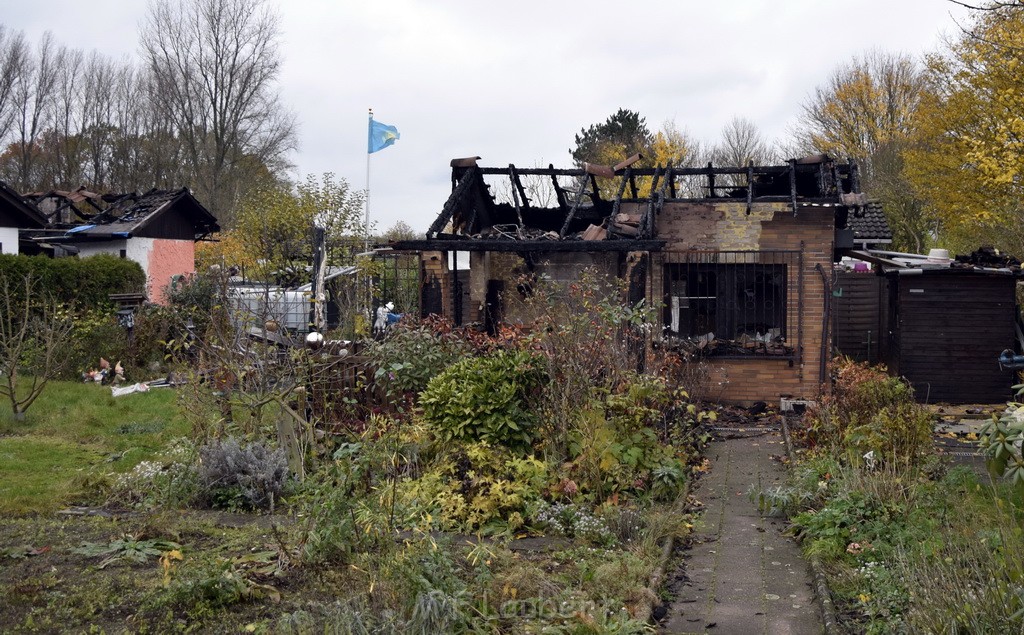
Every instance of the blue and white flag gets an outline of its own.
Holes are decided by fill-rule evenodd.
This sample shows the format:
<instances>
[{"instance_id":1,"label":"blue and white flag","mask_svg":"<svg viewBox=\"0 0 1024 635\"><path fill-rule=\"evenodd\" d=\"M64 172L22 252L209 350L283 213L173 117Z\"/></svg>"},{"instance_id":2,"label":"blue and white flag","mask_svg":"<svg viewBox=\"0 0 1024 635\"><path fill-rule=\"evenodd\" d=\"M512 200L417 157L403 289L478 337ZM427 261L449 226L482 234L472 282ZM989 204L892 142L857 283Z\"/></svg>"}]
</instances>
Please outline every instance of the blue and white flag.
<instances>
[{"instance_id":1,"label":"blue and white flag","mask_svg":"<svg viewBox=\"0 0 1024 635\"><path fill-rule=\"evenodd\" d=\"M394 144L400 137L397 127L384 124L376 121L371 117L369 121L368 140L368 153L374 153Z\"/></svg>"}]
</instances>

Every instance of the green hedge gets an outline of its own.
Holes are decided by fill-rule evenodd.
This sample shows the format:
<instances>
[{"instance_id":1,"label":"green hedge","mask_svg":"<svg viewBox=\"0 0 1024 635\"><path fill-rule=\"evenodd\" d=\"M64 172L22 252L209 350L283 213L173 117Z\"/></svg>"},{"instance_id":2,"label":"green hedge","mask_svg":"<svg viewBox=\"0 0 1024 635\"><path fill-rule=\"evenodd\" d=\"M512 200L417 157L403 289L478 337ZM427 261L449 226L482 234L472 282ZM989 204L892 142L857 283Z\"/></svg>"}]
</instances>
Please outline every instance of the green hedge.
<instances>
[{"instance_id":1,"label":"green hedge","mask_svg":"<svg viewBox=\"0 0 1024 635\"><path fill-rule=\"evenodd\" d=\"M0 279L7 279L13 282L24 280L30 273L34 280L41 282L44 288L62 302L78 304L82 306L95 306L108 303L110 294L121 293L142 293L145 289L146 277L139 263L111 255L102 254L83 258L63 258L55 259L44 256L0 255Z\"/></svg>"}]
</instances>

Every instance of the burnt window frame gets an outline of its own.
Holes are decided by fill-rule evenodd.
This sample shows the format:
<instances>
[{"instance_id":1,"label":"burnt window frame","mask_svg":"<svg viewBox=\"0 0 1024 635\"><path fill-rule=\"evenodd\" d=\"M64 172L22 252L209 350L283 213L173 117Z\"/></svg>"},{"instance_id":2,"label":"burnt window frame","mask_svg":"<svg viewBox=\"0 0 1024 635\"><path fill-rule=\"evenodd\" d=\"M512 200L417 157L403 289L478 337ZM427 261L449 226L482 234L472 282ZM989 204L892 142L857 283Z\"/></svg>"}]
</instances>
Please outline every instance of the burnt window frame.
<instances>
[{"instance_id":1,"label":"burnt window frame","mask_svg":"<svg viewBox=\"0 0 1024 635\"><path fill-rule=\"evenodd\" d=\"M717 341L739 342L744 334L756 342L756 335L767 336L770 329L779 329L778 335L785 350L784 354L779 353L777 347L770 353L766 347L756 347L741 354L729 347L709 354L718 357L746 357L760 355L789 359L795 358L797 350L793 345L794 337L790 329L794 327L791 305L799 291L795 286L800 265L800 252L788 250L686 252L680 260L663 263L663 286L664 300L663 323L665 336L698 344L702 335L713 332ZM682 315L678 324L674 314L688 307L696 313L684 323ZM678 284L685 275L686 283L681 290ZM763 302L768 295L772 297L770 303ZM702 314L705 321L702 325L698 320ZM741 301L742 294L751 299ZM679 306L685 301L690 307Z\"/></svg>"}]
</instances>

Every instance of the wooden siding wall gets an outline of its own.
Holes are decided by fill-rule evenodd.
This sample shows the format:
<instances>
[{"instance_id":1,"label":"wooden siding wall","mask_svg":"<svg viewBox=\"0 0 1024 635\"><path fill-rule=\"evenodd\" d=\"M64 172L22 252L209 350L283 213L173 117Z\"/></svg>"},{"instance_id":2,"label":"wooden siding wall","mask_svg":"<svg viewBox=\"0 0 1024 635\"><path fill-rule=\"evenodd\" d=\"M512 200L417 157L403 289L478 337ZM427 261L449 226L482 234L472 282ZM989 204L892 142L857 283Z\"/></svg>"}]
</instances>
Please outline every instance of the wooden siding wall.
<instances>
[{"instance_id":1,"label":"wooden siding wall","mask_svg":"<svg viewBox=\"0 0 1024 635\"><path fill-rule=\"evenodd\" d=\"M1014 321L1016 316L1015 279L1009 276L961 275L936 274L892 278L890 283L897 285L893 345L894 371L905 377L914 385L917 399L931 403L998 403L1010 399L1014 373L999 369L997 358L1004 349L1013 349L1015 341Z\"/></svg>"},{"instance_id":2,"label":"wooden siding wall","mask_svg":"<svg viewBox=\"0 0 1024 635\"><path fill-rule=\"evenodd\" d=\"M143 228L132 235L143 237L180 239L185 240L195 240L196 230L193 221L181 209L177 207L162 211Z\"/></svg>"},{"instance_id":3,"label":"wooden siding wall","mask_svg":"<svg viewBox=\"0 0 1024 635\"><path fill-rule=\"evenodd\" d=\"M840 272L834 285L831 310L833 323L833 345L837 352L850 357L857 361L875 364L882 362L888 346L888 282L886 278L869 272Z\"/></svg>"}]
</instances>

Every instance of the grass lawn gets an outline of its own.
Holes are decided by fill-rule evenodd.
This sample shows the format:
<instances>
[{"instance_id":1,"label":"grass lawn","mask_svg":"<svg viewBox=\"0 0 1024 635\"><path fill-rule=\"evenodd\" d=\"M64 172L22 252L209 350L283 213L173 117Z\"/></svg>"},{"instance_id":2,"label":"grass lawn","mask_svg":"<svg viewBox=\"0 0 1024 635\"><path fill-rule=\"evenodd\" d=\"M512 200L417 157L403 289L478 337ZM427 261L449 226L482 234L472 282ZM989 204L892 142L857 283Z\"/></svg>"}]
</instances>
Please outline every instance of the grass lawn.
<instances>
[{"instance_id":1,"label":"grass lawn","mask_svg":"<svg viewBox=\"0 0 1024 635\"><path fill-rule=\"evenodd\" d=\"M188 425L177 409L175 390L167 388L113 398L108 387L74 382L52 382L27 412L25 421L15 421L7 408L0 412L0 514L20 514L52 511L73 502L82 489L75 484L87 478L93 466L109 463L109 472L126 472L140 461L151 457L171 439L188 434Z\"/></svg>"}]
</instances>

